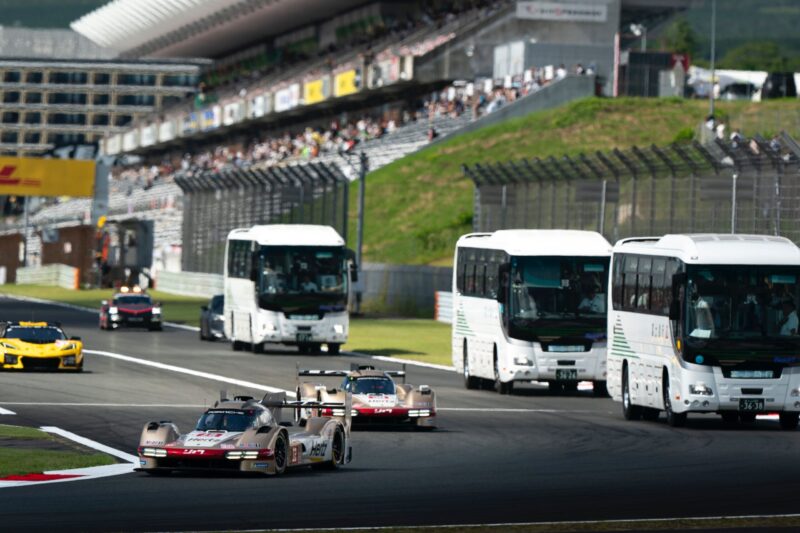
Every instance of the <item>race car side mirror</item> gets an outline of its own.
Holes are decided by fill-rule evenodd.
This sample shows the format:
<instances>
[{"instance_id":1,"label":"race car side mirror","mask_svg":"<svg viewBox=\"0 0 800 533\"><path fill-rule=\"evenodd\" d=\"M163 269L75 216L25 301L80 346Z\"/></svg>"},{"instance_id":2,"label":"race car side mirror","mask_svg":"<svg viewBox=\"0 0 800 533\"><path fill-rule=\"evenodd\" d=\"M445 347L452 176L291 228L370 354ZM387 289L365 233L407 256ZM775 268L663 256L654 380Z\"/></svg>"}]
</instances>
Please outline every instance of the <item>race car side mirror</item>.
<instances>
[{"instance_id":1,"label":"race car side mirror","mask_svg":"<svg viewBox=\"0 0 800 533\"><path fill-rule=\"evenodd\" d=\"M73 336L69 338L69 340L74 341L81 341L81 337L77 336Z\"/></svg>"},{"instance_id":2,"label":"race car side mirror","mask_svg":"<svg viewBox=\"0 0 800 533\"><path fill-rule=\"evenodd\" d=\"M201 310L204 311L208 311L208 307L207 305L203 305L202 307L201 305Z\"/></svg>"}]
</instances>

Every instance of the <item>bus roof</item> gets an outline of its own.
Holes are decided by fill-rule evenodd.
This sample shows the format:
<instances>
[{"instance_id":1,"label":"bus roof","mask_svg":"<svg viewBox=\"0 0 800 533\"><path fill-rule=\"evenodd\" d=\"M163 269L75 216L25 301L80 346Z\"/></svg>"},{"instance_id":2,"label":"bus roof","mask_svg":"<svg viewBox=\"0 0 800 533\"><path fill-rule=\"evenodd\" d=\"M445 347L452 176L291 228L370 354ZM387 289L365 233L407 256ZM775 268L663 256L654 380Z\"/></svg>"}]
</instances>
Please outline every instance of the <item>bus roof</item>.
<instances>
[{"instance_id":1,"label":"bus roof","mask_svg":"<svg viewBox=\"0 0 800 533\"><path fill-rule=\"evenodd\" d=\"M344 246L345 241L333 227L321 225L283 224L257 225L250 228L240 228L232 230L228 235L228 240L242 240L255 241L262 245L287 246Z\"/></svg>"},{"instance_id":2,"label":"bus roof","mask_svg":"<svg viewBox=\"0 0 800 533\"><path fill-rule=\"evenodd\" d=\"M457 243L457 247L472 247L502 250L513 256L611 256L612 245L600 234L592 231L572 230L548 230L515 229L511 230L499 230L492 233L475 233L462 236Z\"/></svg>"},{"instance_id":3,"label":"bus roof","mask_svg":"<svg viewBox=\"0 0 800 533\"><path fill-rule=\"evenodd\" d=\"M614 252L624 252L675 257L690 264L800 265L800 249L791 241L783 237L764 235L730 234L668 234L659 238L643 239L625 239L618 241L614 247Z\"/></svg>"}]
</instances>

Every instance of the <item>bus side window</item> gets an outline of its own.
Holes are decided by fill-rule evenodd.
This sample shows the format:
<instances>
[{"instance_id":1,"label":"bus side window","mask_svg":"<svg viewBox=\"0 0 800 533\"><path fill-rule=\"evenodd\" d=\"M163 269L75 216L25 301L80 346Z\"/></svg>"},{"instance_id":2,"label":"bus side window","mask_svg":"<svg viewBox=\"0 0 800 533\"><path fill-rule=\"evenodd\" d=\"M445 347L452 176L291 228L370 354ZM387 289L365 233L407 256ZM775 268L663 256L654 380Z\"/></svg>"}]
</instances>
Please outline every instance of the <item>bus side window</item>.
<instances>
[{"instance_id":1,"label":"bus side window","mask_svg":"<svg viewBox=\"0 0 800 533\"><path fill-rule=\"evenodd\" d=\"M639 259L637 271L637 286L636 309L639 310L646 311L650 309L651 289L651 271L652 259L649 257L640 257Z\"/></svg>"},{"instance_id":2,"label":"bus side window","mask_svg":"<svg viewBox=\"0 0 800 533\"><path fill-rule=\"evenodd\" d=\"M623 303L623 308L626 310L634 310L636 306L637 293L636 295L637 274L638 256L626 255L623 268L624 276Z\"/></svg>"},{"instance_id":3,"label":"bus side window","mask_svg":"<svg viewBox=\"0 0 800 533\"><path fill-rule=\"evenodd\" d=\"M613 268L612 293L613 307L616 311L622 308L623 296L623 264L624 254L615 254L614 259Z\"/></svg>"},{"instance_id":4,"label":"bus side window","mask_svg":"<svg viewBox=\"0 0 800 533\"><path fill-rule=\"evenodd\" d=\"M666 260L663 258L653 258L652 271L652 288L651 292L652 298L650 309L655 313L666 316L669 314L670 297L665 290L665 280Z\"/></svg>"},{"instance_id":5,"label":"bus side window","mask_svg":"<svg viewBox=\"0 0 800 533\"><path fill-rule=\"evenodd\" d=\"M456 277L456 288L459 293L464 293L464 277L465 271L464 256L463 249L459 249L457 254Z\"/></svg>"}]
</instances>

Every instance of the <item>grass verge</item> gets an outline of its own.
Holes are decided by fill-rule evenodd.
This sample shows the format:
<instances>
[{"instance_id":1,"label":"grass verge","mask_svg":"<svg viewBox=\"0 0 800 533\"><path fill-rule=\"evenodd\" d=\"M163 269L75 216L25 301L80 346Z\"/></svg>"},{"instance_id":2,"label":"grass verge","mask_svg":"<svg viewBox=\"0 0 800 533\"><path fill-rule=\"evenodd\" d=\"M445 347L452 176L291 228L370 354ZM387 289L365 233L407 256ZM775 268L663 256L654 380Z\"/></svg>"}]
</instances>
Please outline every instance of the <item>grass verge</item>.
<instances>
[{"instance_id":1,"label":"grass verge","mask_svg":"<svg viewBox=\"0 0 800 533\"><path fill-rule=\"evenodd\" d=\"M350 324L350 333L348 343L344 346L346 350L393 357L450 366L451 362L451 330L449 325L430 320L420 319L353 319Z\"/></svg>"},{"instance_id":2,"label":"grass verge","mask_svg":"<svg viewBox=\"0 0 800 533\"><path fill-rule=\"evenodd\" d=\"M558 157L633 146L666 145L690 140L707 113L708 103L701 100L624 98L610 99L588 98L554 109L534 113L471 132L419 151L369 174L366 183L366 204L363 253L367 262L451 265L454 244L459 236L472 230L474 190L472 182L462 174L461 165L533 158ZM717 102L717 115L728 124L728 132L739 126L745 135L760 133L766 135L783 129L797 135L800 104L794 99L759 102ZM357 186L351 188L349 242L355 242ZM766 123L758 122L765 114L777 120Z\"/></svg>"},{"instance_id":3,"label":"grass verge","mask_svg":"<svg viewBox=\"0 0 800 533\"><path fill-rule=\"evenodd\" d=\"M17 426L0 425L0 439L7 444L0 448L0 478L12 475L21 475L48 471L72 469L114 464L116 461L111 456L82 449L71 443L63 441L45 432L32 428ZM41 449L41 443L47 444L64 449Z\"/></svg>"},{"instance_id":4,"label":"grass verge","mask_svg":"<svg viewBox=\"0 0 800 533\"><path fill-rule=\"evenodd\" d=\"M93 309L99 309L103 299L110 299L113 295L113 291L108 289L73 290L56 287L36 285L13 285L8 284L0 286L0 294L5 294L38 298L56 301ZM167 321L195 326L199 325L200 306L207 303L208 299L170 294L155 290L149 292L154 299L163 303L163 319ZM12 317L16 319L29 319L38 317Z\"/></svg>"}]
</instances>

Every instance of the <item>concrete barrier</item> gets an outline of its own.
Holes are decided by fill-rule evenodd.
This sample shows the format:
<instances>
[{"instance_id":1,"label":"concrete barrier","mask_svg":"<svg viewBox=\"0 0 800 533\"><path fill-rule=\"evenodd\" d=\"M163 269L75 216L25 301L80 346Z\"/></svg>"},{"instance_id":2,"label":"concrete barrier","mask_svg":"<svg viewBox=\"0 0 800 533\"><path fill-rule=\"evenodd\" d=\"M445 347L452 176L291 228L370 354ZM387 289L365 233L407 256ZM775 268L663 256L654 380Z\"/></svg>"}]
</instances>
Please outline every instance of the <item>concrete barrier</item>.
<instances>
[{"instance_id":1,"label":"concrete barrier","mask_svg":"<svg viewBox=\"0 0 800 533\"><path fill-rule=\"evenodd\" d=\"M222 275L205 273L189 272L173 272L163 271L158 273L156 280L156 289L168 293L188 296L207 297L209 298L216 294L222 294L224 291L224 279Z\"/></svg>"},{"instance_id":2,"label":"concrete barrier","mask_svg":"<svg viewBox=\"0 0 800 533\"><path fill-rule=\"evenodd\" d=\"M63 287L61 288L76 290L80 288L80 269L62 264L50 264L39 266L18 268L16 272L16 284L32 284Z\"/></svg>"}]
</instances>

